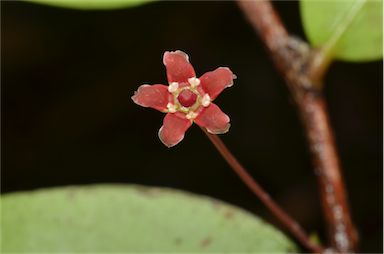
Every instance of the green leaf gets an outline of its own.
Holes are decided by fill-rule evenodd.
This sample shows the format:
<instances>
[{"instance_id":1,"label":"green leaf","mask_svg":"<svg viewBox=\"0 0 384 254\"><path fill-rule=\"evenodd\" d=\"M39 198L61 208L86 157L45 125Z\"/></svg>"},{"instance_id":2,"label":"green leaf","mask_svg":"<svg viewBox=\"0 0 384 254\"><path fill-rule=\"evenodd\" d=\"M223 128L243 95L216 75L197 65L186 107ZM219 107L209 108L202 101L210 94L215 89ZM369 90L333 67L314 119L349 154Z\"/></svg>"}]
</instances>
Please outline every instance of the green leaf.
<instances>
[{"instance_id":1,"label":"green leaf","mask_svg":"<svg viewBox=\"0 0 384 254\"><path fill-rule=\"evenodd\" d=\"M135 6L149 2L154 0L25 0L25 1L48 5L58 7L87 10L106 9L115 9Z\"/></svg>"},{"instance_id":2,"label":"green leaf","mask_svg":"<svg viewBox=\"0 0 384 254\"><path fill-rule=\"evenodd\" d=\"M341 60L350 61L364 61L377 60L382 58L382 49L383 45L382 36L382 0L315 0L301 0L300 4L302 20L307 37L313 46L327 48L331 57Z\"/></svg>"},{"instance_id":3,"label":"green leaf","mask_svg":"<svg viewBox=\"0 0 384 254\"><path fill-rule=\"evenodd\" d=\"M23 252L44 253L65 252L88 253L105 252L205 252L291 252L296 250L295 245L281 233L248 212L214 199L169 189L138 186L134 185L93 185L95 186L58 188L27 192L2 195L2 251L11 252Z\"/></svg>"}]
</instances>

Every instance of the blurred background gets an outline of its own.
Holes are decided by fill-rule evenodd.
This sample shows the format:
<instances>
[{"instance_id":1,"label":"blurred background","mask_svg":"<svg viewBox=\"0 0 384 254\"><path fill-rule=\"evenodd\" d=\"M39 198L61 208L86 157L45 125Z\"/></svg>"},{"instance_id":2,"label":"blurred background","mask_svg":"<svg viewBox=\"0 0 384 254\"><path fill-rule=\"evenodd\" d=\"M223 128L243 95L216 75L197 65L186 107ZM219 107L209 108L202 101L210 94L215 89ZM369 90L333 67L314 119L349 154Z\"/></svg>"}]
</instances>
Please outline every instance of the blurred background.
<instances>
[{"instance_id":1,"label":"blurred background","mask_svg":"<svg viewBox=\"0 0 384 254\"><path fill-rule=\"evenodd\" d=\"M194 126L188 131L183 142L171 149L166 148L156 136L164 114L135 105L130 98L140 84L166 83L166 77L162 57L163 51L180 49L188 53L198 75L221 66L229 66L238 77L234 86L224 91L216 101L231 118L232 126L229 133L222 136L223 140L261 185L265 187L280 204L310 232L325 237L315 177L311 165L303 130L286 86L275 69L258 37L247 22L234 2L155 2L137 7L110 11L80 11L36 5L27 2L1 1L2 56L2 187L3 193L48 187L98 183L129 183L176 188L217 198L244 208L279 226L275 219L250 192L232 171L198 127ZM326 78L325 92L341 158L353 217L360 233L361 243L360 252L382 252L383 225L382 116L383 94L382 61L360 64L338 62L333 64ZM297 2L274 2L290 32L304 39Z\"/></svg>"}]
</instances>

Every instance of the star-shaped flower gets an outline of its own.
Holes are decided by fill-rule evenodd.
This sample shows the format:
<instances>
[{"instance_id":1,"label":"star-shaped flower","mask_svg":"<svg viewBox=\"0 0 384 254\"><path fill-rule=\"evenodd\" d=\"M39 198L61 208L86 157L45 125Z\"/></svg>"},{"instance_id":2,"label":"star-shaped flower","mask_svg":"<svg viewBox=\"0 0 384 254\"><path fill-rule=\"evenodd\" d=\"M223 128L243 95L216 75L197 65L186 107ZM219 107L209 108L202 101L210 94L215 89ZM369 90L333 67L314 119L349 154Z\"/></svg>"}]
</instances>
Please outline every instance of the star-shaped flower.
<instances>
[{"instance_id":1,"label":"star-shaped flower","mask_svg":"<svg viewBox=\"0 0 384 254\"><path fill-rule=\"evenodd\" d=\"M162 112L167 113L163 121L163 125L160 129L158 134L160 139L167 147L171 147L179 143L184 137L185 132L194 122L211 133L218 134L226 133L229 129L230 125L230 120L228 116L220 110L218 106L212 102L225 88L233 85L233 81L236 77L229 68L224 67L220 67L213 71L206 73L197 79L194 69L190 63L188 55L180 50L171 52L165 52L163 58L163 62L167 69L168 86L160 84L140 86L132 97L133 101L140 106L153 108Z\"/></svg>"}]
</instances>

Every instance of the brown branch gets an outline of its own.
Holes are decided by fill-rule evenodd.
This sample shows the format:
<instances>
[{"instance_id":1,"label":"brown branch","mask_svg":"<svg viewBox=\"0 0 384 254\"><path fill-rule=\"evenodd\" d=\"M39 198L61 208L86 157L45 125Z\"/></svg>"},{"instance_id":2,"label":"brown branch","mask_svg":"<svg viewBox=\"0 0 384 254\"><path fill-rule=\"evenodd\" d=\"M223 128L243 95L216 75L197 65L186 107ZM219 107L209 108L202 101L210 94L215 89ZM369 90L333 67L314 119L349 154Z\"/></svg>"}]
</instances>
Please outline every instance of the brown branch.
<instances>
[{"instance_id":1,"label":"brown branch","mask_svg":"<svg viewBox=\"0 0 384 254\"><path fill-rule=\"evenodd\" d=\"M204 128L201 128L205 133L223 157L235 172L240 178L247 186L266 206L282 223L288 230L292 235L296 237L301 244L311 251L317 253L323 252L323 248L321 246L317 245L312 242L304 231L297 222L288 215L265 191L252 177L229 150L218 136L213 134L208 133Z\"/></svg>"},{"instance_id":2,"label":"brown branch","mask_svg":"<svg viewBox=\"0 0 384 254\"><path fill-rule=\"evenodd\" d=\"M354 252L357 242L357 234L351 219L341 172L341 169L323 95L321 90L322 82L322 75L313 75L320 69L322 74L327 67L318 65L319 52L310 48L308 44L289 35L270 2L266 0L262 1L238 0L238 4L254 28L259 34L269 51L276 66L286 80L298 108L306 133L316 174L318 178L320 192L325 220L327 224L330 243L334 250L341 252Z\"/></svg>"}]
</instances>

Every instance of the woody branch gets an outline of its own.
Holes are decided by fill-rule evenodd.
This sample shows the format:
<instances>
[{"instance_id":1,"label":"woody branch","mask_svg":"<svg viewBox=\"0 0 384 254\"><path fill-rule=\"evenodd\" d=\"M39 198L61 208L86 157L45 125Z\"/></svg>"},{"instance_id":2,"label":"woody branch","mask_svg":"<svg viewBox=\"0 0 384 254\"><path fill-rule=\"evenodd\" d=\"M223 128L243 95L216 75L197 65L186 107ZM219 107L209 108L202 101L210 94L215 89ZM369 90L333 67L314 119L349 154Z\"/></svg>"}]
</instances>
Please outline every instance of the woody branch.
<instances>
[{"instance_id":1,"label":"woody branch","mask_svg":"<svg viewBox=\"0 0 384 254\"><path fill-rule=\"evenodd\" d=\"M270 1L266 0L255 1L245 0L238 0L238 4L253 27L258 33L268 50L277 68L285 79L295 101L304 126L312 158L315 174L318 179L320 193L324 216L327 226L330 244L335 251L342 252L351 252L355 250L357 243L357 234L351 219L339 160L322 90L322 77L330 62L318 62L321 57L321 52L311 48L307 43L289 35Z\"/></svg>"}]
</instances>

